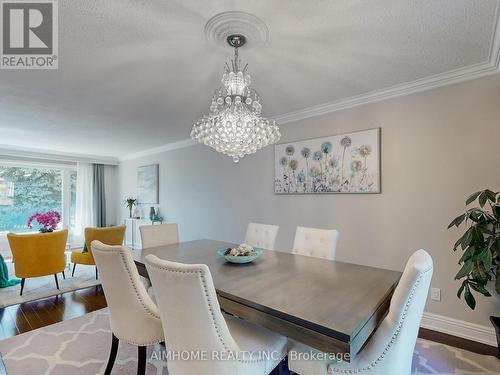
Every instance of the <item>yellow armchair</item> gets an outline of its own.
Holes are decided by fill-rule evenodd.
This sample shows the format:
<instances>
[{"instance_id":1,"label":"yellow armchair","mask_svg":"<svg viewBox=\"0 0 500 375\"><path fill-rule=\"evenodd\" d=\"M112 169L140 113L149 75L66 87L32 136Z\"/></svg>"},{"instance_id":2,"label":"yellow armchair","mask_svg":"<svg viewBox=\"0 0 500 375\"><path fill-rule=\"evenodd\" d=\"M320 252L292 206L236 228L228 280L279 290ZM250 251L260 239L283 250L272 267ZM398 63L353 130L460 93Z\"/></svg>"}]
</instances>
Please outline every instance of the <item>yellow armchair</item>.
<instances>
[{"instance_id":1,"label":"yellow armchair","mask_svg":"<svg viewBox=\"0 0 500 375\"><path fill-rule=\"evenodd\" d=\"M57 273L62 272L64 278L64 271L66 264L65 250L68 234L68 230L54 231L56 232L46 233L18 234L10 233L7 234L8 241L12 252L15 272L16 277L22 278L20 295L22 295L26 278L45 276L53 274L55 278L57 289L59 289Z\"/></svg>"},{"instance_id":2,"label":"yellow armchair","mask_svg":"<svg viewBox=\"0 0 500 375\"><path fill-rule=\"evenodd\" d=\"M126 226L121 224L120 226L97 228L89 227L85 229L85 242L87 251L83 253L83 250L76 250L71 253L71 261L73 264L72 277L74 275L77 264L90 265L95 265L95 262L91 252L91 243L93 240L97 240L107 245L122 245L124 238ZM98 277L98 272L96 267L96 280Z\"/></svg>"}]
</instances>

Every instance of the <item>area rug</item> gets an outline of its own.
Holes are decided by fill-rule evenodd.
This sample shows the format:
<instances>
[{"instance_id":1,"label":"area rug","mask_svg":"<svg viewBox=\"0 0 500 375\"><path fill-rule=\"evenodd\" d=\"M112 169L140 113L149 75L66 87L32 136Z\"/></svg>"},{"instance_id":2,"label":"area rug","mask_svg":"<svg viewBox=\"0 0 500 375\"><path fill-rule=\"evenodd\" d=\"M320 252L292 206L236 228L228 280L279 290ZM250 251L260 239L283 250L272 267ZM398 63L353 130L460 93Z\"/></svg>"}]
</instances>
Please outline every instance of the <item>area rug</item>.
<instances>
[{"instance_id":1,"label":"area rug","mask_svg":"<svg viewBox=\"0 0 500 375\"><path fill-rule=\"evenodd\" d=\"M53 275L26 279L25 285L22 296L19 295L20 291L20 284L13 286L4 288L0 288L0 308L20 303L39 299L59 294L65 292L72 291L92 286L99 285L101 282L95 279L95 266L78 265L75 272L75 276L71 278L71 273L68 267L65 271L66 279L63 279L62 274L58 274L60 291L56 289L55 281ZM13 263L7 261L7 265L9 272L9 278L15 278Z\"/></svg>"},{"instance_id":2,"label":"area rug","mask_svg":"<svg viewBox=\"0 0 500 375\"><path fill-rule=\"evenodd\" d=\"M109 312L107 308L80 317L59 323L0 341L0 350L8 375L42 374L63 375L103 374L105 368L111 342L111 334L109 326ZM412 375L436 374L445 375L495 375L500 373L500 360L489 356L484 356L430 341L419 339L414 352ZM113 374L135 374L137 363L137 347L121 342L119 348ZM146 375L168 375L165 362L161 361L161 346L148 347L148 359Z\"/></svg>"},{"instance_id":3,"label":"area rug","mask_svg":"<svg viewBox=\"0 0 500 375\"><path fill-rule=\"evenodd\" d=\"M111 344L111 334L109 323L109 313L107 308L74 319L58 323L0 341L0 351L8 375L44 374L59 375L78 375L103 374L106 366ZM137 370L137 347L124 343L120 343L116 360L113 370L113 374L135 374ZM168 375L165 363L160 360L161 354L161 346L148 347L148 360L146 374Z\"/></svg>"}]
</instances>

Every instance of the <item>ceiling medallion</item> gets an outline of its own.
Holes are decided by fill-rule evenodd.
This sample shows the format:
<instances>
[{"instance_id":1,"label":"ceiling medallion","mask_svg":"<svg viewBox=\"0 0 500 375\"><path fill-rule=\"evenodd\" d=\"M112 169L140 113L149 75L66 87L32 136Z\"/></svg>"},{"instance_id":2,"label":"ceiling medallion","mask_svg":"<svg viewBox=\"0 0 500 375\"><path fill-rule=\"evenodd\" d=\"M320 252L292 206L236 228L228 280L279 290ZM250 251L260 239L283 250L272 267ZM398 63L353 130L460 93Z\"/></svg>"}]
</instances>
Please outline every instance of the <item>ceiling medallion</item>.
<instances>
[{"instance_id":1,"label":"ceiling medallion","mask_svg":"<svg viewBox=\"0 0 500 375\"><path fill-rule=\"evenodd\" d=\"M191 133L191 138L233 158L233 162L238 162L243 156L251 154L268 145L276 143L281 137L280 131L274 120L265 119L261 114L262 108L261 99L257 92L250 88L251 78L247 71L248 64L243 66L239 58L238 49L247 43L247 37L241 33L227 35L226 41L231 47L235 48L234 59L225 64L225 71L222 77L222 85L213 95L209 114L199 119L193 126Z\"/></svg>"},{"instance_id":2,"label":"ceiling medallion","mask_svg":"<svg viewBox=\"0 0 500 375\"><path fill-rule=\"evenodd\" d=\"M236 34L240 34L246 37L247 46L253 47L266 44L269 38L269 32L265 23L259 18L249 13L238 11L227 11L216 15L209 19L205 26L204 31L205 36L208 41L218 46L227 47L227 38L232 35Z\"/></svg>"}]
</instances>

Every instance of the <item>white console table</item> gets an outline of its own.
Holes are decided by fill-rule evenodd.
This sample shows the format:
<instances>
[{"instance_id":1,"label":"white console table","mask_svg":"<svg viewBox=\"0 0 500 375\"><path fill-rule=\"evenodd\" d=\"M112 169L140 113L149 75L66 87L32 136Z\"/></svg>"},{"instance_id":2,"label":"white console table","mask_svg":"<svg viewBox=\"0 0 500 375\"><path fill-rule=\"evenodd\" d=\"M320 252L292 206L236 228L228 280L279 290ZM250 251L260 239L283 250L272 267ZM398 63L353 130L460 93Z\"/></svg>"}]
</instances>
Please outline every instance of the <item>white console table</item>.
<instances>
[{"instance_id":1,"label":"white console table","mask_svg":"<svg viewBox=\"0 0 500 375\"><path fill-rule=\"evenodd\" d=\"M124 218L124 223L126 227L125 238L125 245L132 249L142 249L142 245L140 232L139 227L143 225L151 225L157 223L162 223L157 221L153 222L148 219Z\"/></svg>"}]
</instances>

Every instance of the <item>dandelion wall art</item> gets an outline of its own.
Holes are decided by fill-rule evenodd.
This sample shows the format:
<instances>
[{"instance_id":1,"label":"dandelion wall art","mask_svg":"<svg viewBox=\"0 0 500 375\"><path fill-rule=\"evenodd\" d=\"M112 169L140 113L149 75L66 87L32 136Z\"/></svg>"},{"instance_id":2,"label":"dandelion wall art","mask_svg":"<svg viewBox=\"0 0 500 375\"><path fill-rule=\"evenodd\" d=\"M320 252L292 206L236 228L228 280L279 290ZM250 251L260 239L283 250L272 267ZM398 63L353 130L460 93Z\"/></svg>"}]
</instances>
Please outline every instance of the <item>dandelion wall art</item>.
<instances>
[{"instance_id":1,"label":"dandelion wall art","mask_svg":"<svg viewBox=\"0 0 500 375\"><path fill-rule=\"evenodd\" d=\"M311 193L380 193L380 128L356 132L275 145L275 193L284 194Z\"/></svg>"}]
</instances>

